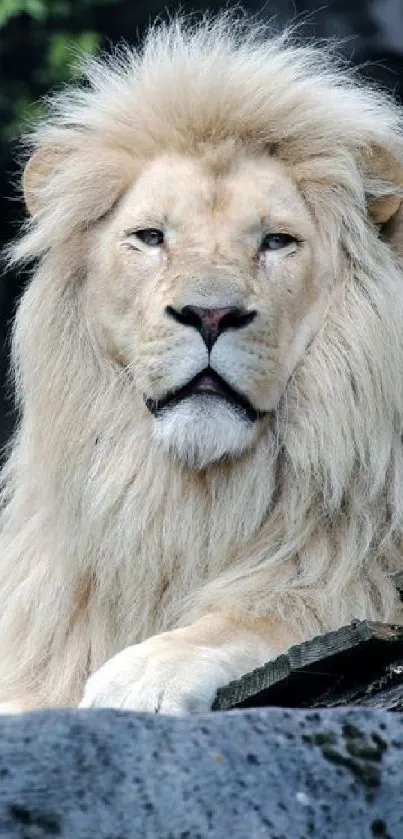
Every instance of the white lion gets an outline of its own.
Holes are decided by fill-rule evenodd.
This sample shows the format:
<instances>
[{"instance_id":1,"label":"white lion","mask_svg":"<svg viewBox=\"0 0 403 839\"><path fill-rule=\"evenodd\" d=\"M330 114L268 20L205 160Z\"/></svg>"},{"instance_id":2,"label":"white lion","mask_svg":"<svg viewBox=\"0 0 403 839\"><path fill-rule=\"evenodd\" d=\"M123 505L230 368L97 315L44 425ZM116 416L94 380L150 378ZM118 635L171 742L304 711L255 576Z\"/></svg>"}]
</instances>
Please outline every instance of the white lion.
<instances>
[{"instance_id":1,"label":"white lion","mask_svg":"<svg viewBox=\"0 0 403 839\"><path fill-rule=\"evenodd\" d=\"M398 251L403 151L402 113L386 95L366 87L316 48L296 45L286 37L273 39L224 18L192 28L177 22L151 32L141 52L127 51L88 66L89 83L58 95L34 137L34 151L25 173L24 190L31 217L11 257L35 262L33 277L19 304L14 331L13 360L21 418L3 475L3 504L0 552L0 698L6 708L63 705L106 706L170 713L208 710L219 687L304 639L359 618L403 621L391 575L403 567L403 273Z\"/></svg>"}]
</instances>

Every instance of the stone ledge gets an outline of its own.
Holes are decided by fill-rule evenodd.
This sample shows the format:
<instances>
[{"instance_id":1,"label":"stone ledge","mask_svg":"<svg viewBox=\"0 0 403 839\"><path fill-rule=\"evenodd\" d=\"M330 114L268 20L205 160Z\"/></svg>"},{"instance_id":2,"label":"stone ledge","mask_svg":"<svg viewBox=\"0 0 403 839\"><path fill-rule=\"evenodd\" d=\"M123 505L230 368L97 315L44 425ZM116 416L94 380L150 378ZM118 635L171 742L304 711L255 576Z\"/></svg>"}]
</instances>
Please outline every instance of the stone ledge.
<instances>
[{"instance_id":1,"label":"stone ledge","mask_svg":"<svg viewBox=\"0 0 403 839\"><path fill-rule=\"evenodd\" d=\"M275 708L214 713L198 717L174 718L107 711L47 711L0 718L0 839L42 839L59 836L65 839L224 839L307 839L312 836L321 839L400 839L403 835L403 715L380 711L347 709L292 711Z\"/></svg>"}]
</instances>

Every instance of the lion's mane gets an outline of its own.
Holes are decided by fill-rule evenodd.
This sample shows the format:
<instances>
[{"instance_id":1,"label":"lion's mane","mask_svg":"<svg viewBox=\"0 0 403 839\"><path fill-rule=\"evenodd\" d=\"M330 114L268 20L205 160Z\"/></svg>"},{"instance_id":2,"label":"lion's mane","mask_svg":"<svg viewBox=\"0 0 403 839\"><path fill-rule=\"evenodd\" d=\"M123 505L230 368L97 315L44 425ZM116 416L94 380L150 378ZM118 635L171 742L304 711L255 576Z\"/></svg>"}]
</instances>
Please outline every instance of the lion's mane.
<instances>
[{"instance_id":1,"label":"lion's mane","mask_svg":"<svg viewBox=\"0 0 403 839\"><path fill-rule=\"evenodd\" d=\"M319 49L294 44L288 36L266 39L260 32L224 19L192 28L177 22L152 30L141 51L123 50L106 60L87 63L87 82L54 97L48 117L32 136L32 147L49 150L46 177L26 181L27 204L35 209L12 251L12 260L34 262L33 276L18 307L13 338L13 364L20 420L3 473L0 554L0 700L36 697L37 704L76 702L86 675L124 645L193 619L225 602L227 607L274 615L302 638L360 617L389 620L397 616L397 600L390 574L402 567L400 544L403 522L403 274L397 251L396 219L381 233L368 217L368 208L401 193L400 185L377 161L384 155L401 164L403 153L401 114L392 100L362 84ZM164 150L194 151L202 144L233 138L252 151L270 150L297 170L302 192L328 244L329 258L341 278L324 323L289 383L278 410L272 447L211 468L204 474L187 470L161 454L133 413L133 381L102 355L85 308L87 230L113 206L147 159Z\"/></svg>"}]
</instances>

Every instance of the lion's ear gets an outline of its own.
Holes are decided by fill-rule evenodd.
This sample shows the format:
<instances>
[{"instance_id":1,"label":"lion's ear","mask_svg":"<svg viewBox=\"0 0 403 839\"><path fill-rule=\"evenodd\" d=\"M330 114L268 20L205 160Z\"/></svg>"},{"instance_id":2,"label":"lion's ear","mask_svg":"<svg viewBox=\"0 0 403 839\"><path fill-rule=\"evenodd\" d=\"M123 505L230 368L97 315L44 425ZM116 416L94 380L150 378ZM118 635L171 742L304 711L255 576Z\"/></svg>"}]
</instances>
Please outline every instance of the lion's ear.
<instances>
[{"instance_id":1,"label":"lion's ear","mask_svg":"<svg viewBox=\"0 0 403 839\"><path fill-rule=\"evenodd\" d=\"M39 211L41 204L41 192L44 186L60 165L70 153L70 149L66 150L59 146L47 144L41 147L36 151L32 155L25 167L22 180L23 192L26 205L28 211L31 216L35 215Z\"/></svg>"},{"instance_id":2,"label":"lion's ear","mask_svg":"<svg viewBox=\"0 0 403 839\"><path fill-rule=\"evenodd\" d=\"M134 181L138 172L137 159L127 150L108 146L97 136L78 131L60 131L54 142L46 142L33 154L26 167L23 178L24 197L28 211L35 219L47 222L42 227L49 243L69 236L74 230L85 229L109 212L125 191Z\"/></svg>"},{"instance_id":3,"label":"lion's ear","mask_svg":"<svg viewBox=\"0 0 403 839\"><path fill-rule=\"evenodd\" d=\"M374 144L371 149L368 158L369 179L375 187L374 193L369 188L368 205L368 212L373 222L378 225L383 225L390 221L399 210L403 200L403 163L389 150ZM382 184L385 184L385 189L382 193Z\"/></svg>"}]
</instances>

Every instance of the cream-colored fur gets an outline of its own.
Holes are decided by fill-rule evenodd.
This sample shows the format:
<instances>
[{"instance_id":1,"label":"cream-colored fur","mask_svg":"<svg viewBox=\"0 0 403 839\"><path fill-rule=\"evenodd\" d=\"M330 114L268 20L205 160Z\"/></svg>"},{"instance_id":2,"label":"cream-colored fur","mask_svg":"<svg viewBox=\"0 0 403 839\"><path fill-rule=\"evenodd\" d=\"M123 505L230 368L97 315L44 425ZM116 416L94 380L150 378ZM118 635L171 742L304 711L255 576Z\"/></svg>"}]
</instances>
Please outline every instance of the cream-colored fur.
<instances>
[{"instance_id":1,"label":"cream-colored fur","mask_svg":"<svg viewBox=\"0 0 403 839\"><path fill-rule=\"evenodd\" d=\"M321 52L220 19L191 29L177 22L150 34L142 53L128 52L88 66L90 85L60 94L33 138L34 150L23 185L31 218L12 252L14 261L35 260L35 271L17 311L12 352L21 419L4 472L0 551L0 701L28 707L79 703L87 680L83 703L173 712L208 709L219 686L304 638L360 618L402 620L391 575L402 567L403 489L403 273L398 259L403 148L401 112L386 96L360 85ZM253 423L222 399L195 395L153 417L143 399L162 400L209 364L261 413ZM234 306L256 313L248 325L222 333L209 354L197 329L168 315L189 305L210 308ZM164 230L164 244L146 245L134 232L147 227ZM260 247L265 235L281 233L293 237L278 251Z\"/></svg>"}]
</instances>

